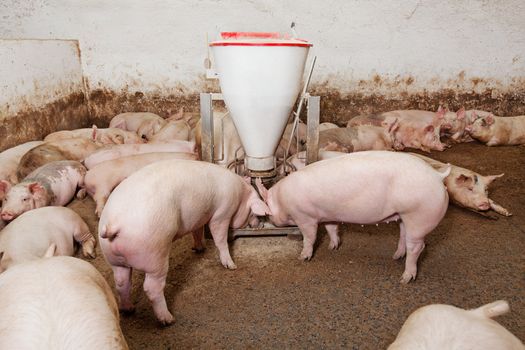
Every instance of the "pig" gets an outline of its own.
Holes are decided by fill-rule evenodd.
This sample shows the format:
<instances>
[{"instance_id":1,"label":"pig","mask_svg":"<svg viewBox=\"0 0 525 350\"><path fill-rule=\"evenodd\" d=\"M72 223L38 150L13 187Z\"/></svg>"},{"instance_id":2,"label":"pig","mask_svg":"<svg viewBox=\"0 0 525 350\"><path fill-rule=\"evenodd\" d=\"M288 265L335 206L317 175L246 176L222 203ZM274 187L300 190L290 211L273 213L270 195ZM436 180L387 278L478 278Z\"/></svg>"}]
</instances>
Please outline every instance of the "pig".
<instances>
[{"instance_id":1,"label":"pig","mask_svg":"<svg viewBox=\"0 0 525 350\"><path fill-rule=\"evenodd\" d=\"M477 212L491 209L501 215L508 216L512 215L509 211L493 201L488 196L488 188L493 181L503 176L504 174L485 176L464 168L450 164L451 168L450 174L444 181L451 201L457 205ZM410 153L422 159L438 171L446 169L449 165L415 153Z\"/></svg>"},{"instance_id":2,"label":"pig","mask_svg":"<svg viewBox=\"0 0 525 350\"><path fill-rule=\"evenodd\" d=\"M300 170L306 166L306 151L302 151L288 158L287 163L293 166L293 170ZM322 160L329 159L345 155L347 154L347 152L319 150L318 153L318 160ZM280 171L278 172L281 174L284 172Z\"/></svg>"},{"instance_id":3,"label":"pig","mask_svg":"<svg viewBox=\"0 0 525 350\"><path fill-rule=\"evenodd\" d=\"M47 164L37 169L31 173L21 182L13 186L4 181L0 181L0 191L5 193L0 214L1 220L10 221L27 211L46 206L63 206L70 202L75 194L78 187L82 187L86 169L80 162L74 161L55 161ZM84 191L78 193L80 198Z\"/></svg>"},{"instance_id":4,"label":"pig","mask_svg":"<svg viewBox=\"0 0 525 350\"><path fill-rule=\"evenodd\" d=\"M43 141L31 141L25 143L6 150L0 153L0 180L4 180L10 182L11 184L15 184L18 182L18 178L16 174L17 168L23 155L35 147L43 144Z\"/></svg>"},{"instance_id":5,"label":"pig","mask_svg":"<svg viewBox=\"0 0 525 350\"><path fill-rule=\"evenodd\" d=\"M515 336L491 318L508 313L510 309L508 303L502 299L492 303L484 305L476 309L466 310L449 305L437 304L429 305L419 308L408 317L396 339L388 348L388 350L414 350L425 349L429 350L460 349L493 350L497 349L514 350L525 350L524 344Z\"/></svg>"},{"instance_id":6,"label":"pig","mask_svg":"<svg viewBox=\"0 0 525 350\"><path fill-rule=\"evenodd\" d=\"M168 143L177 140L185 141L189 141L191 137L191 129L188 123L184 120L169 120L165 126L157 133L150 138L149 143Z\"/></svg>"},{"instance_id":7,"label":"pig","mask_svg":"<svg viewBox=\"0 0 525 350\"><path fill-rule=\"evenodd\" d=\"M380 127L371 125L358 125L360 126L341 128L335 128L319 132L319 149L323 150L347 152L354 152L370 150L394 150L394 138L390 132ZM397 148L400 145L396 144Z\"/></svg>"},{"instance_id":8,"label":"pig","mask_svg":"<svg viewBox=\"0 0 525 350\"><path fill-rule=\"evenodd\" d=\"M240 160L244 155L244 150L241 141L229 112L214 111L213 115L214 125L214 163L229 169L234 169L236 157ZM199 153L202 159L202 149L201 120L199 120L195 128L195 139Z\"/></svg>"},{"instance_id":9,"label":"pig","mask_svg":"<svg viewBox=\"0 0 525 350\"><path fill-rule=\"evenodd\" d=\"M38 259L42 257L51 244L56 244L56 255L75 255L75 242L82 246L82 256L96 258L95 250L96 242L87 225L77 213L67 207L44 207L26 212L19 216L0 232L0 272L25 261Z\"/></svg>"},{"instance_id":10,"label":"pig","mask_svg":"<svg viewBox=\"0 0 525 350\"><path fill-rule=\"evenodd\" d=\"M330 238L330 248L335 249L339 246L338 223L373 224L401 219L399 244L393 258L398 259L407 254L405 269L401 278L402 284L416 278L418 257L424 248L424 239L439 223L447 210L449 198L443 182L444 178L449 175L450 168L444 173L439 173L422 160L408 154L384 151L363 151L316 162L283 178L268 191L257 179L258 189L270 210L270 221L277 226L297 225L303 236L303 248L299 259L308 260L312 257L319 222L324 224Z\"/></svg>"},{"instance_id":11,"label":"pig","mask_svg":"<svg viewBox=\"0 0 525 350\"><path fill-rule=\"evenodd\" d=\"M48 142L47 142L32 149L22 156L22 157L17 168L17 178L19 182L36 169L50 162L64 160L71 160L80 161L102 147L102 144L90 140L79 138Z\"/></svg>"},{"instance_id":12,"label":"pig","mask_svg":"<svg viewBox=\"0 0 525 350\"><path fill-rule=\"evenodd\" d=\"M324 122L319 124L319 132L326 130L338 128L338 125L334 124L335 123Z\"/></svg>"},{"instance_id":13,"label":"pig","mask_svg":"<svg viewBox=\"0 0 525 350\"><path fill-rule=\"evenodd\" d=\"M512 117L497 117L490 115L485 117L479 118L470 126L467 129L470 136L479 141L484 143L488 146L515 145L525 144L525 115Z\"/></svg>"},{"instance_id":14,"label":"pig","mask_svg":"<svg viewBox=\"0 0 525 350\"><path fill-rule=\"evenodd\" d=\"M95 124L91 128L87 128L72 130L68 130L58 131L50 134L45 137L43 141L50 142L74 138L84 138L99 142L102 144L129 144L144 143L144 140L135 133L126 131L118 128L98 128Z\"/></svg>"},{"instance_id":15,"label":"pig","mask_svg":"<svg viewBox=\"0 0 525 350\"><path fill-rule=\"evenodd\" d=\"M124 130L136 132L140 137L148 141L167 124L166 120L156 114L147 112L128 112L119 114L112 118L109 127L112 128L119 128Z\"/></svg>"},{"instance_id":16,"label":"pig","mask_svg":"<svg viewBox=\"0 0 525 350\"><path fill-rule=\"evenodd\" d=\"M145 144L123 145L117 145L101 149L85 158L83 162L87 169L91 169L96 165L102 162L122 157L133 155L148 153L171 152L194 153L195 149L195 143L186 141L173 141L173 142L162 144Z\"/></svg>"},{"instance_id":17,"label":"pig","mask_svg":"<svg viewBox=\"0 0 525 350\"><path fill-rule=\"evenodd\" d=\"M154 312L160 323L165 325L173 323L173 317L168 310L163 292L169 267L169 257L171 242L192 231L196 249L202 249L202 236L196 233L207 223L219 252L221 264L225 267L231 269L237 268L230 255L227 242L228 227L239 228L249 224L253 227L260 223L255 215L262 216L268 214L268 208L258 195L255 189L239 176L218 165L205 162L178 159L156 162L139 170L127 178L117 187L109 198L102 212L99 224L99 241L103 254L113 270L116 288L120 298L120 309L124 311L134 310L130 299L132 268L145 272L144 290L153 306Z\"/></svg>"},{"instance_id":18,"label":"pig","mask_svg":"<svg viewBox=\"0 0 525 350\"><path fill-rule=\"evenodd\" d=\"M84 180L84 187L89 195L93 198L96 203L96 208L95 213L99 218L106 201L110 194L117 185L130 175L141 168L154 162L169 159L184 159L197 160L197 155L193 153L162 152L164 153L148 153L118 158L100 163L90 169L86 174Z\"/></svg>"},{"instance_id":19,"label":"pig","mask_svg":"<svg viewBox=\"0 0 525 350\"><path fill-rule=\"evenodd\" d=\"M48 257L53 253L50 249L44 258L25 262L12 267L0 275L0 330L0 349L117 349L124 350L128 348L120 327L118 308L110 287L101 274L91 264L80 259L67 256Z\"/></svg>"},{"instance_id":20,"label":"pig","mask_svg":"<svg viewBox=\"0 0 525 350\"><path fill-rule=\"evenodd\" d=\"M416 110L397 110L369 116L359 116L351 119L346 126L369 125L380 126L388 130L395 128L394 135L396 141L404 147L417 148L429 153L432 150L443 151L445 148L445 144L441 143L440 138L441 127L446 110L438 110L437 113L428 111Z\"/></svg>"}]
</instances>

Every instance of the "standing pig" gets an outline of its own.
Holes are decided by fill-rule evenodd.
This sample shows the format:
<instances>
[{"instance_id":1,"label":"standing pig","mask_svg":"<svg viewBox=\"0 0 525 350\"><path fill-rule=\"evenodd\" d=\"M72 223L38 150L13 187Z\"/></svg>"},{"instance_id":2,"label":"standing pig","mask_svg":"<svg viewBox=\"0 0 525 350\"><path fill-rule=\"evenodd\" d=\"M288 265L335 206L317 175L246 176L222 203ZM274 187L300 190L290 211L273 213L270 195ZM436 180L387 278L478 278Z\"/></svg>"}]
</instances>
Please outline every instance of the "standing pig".
<instances>
[{"instance_id":1,"label":"standing pig","mask_svg":"<svg viewBox=\"0 0 525 350\"><path fill-rule=\"evenodd\" d=\"M401 219L400 228L400 237L397 249L393 257L397 259L407 254L404 273L401 278L402 284L416 278L418 257L424 248L424 239L439 223L445 214L448 206L448 195L442 181L448 175L449 170L443 174L436 171L422 160L407 154L383 151L366 151L346 155L313 163L281 180L269 190L265 189L259 179L257 185L270 210L270 219L276 226L297 225L303 235L303 247L300 258L306 260L311 259L319 223L324 223L330 238L330 248L335 249L339 246L338 223L373 224Z\"/></svg>"},{"instance_id":2,"label":"standing pig","mask_svg":"<svg viewBox=\"0 0 525 350\"><path fill-rule=\"evenodd\" d=\"M16 184L18 180L16 173L19 164L22 157L30 150L44 143L41 141L31 141L8 149L0 153L0 180L4 180L8 181L12 184Z\"/></svg>"},{"instance_id":3,"label":"standing pig","mask_svg":"<svg viewBox=\"0 0 525 350\"><path fill-rule=\"evenodd\" d=\"M17 176L19 182L36 169L50 162L56 161L67 160L81 161L92 153L102 147L100 143L85 139L79 138L74 139L68 139L51 142L47 142L28 151L21 159L17 169Z\"/></svg>"},{"instance_id":4,"label":"standing pig","mask_svg":"<svg viewBox=\"0 0 525 350\"><path fill-rule=\"evenodd\" d=\"M161 144L145 144L123 145L117 145L101 149L85 158L83 162L87 169L89 169L102 162L122 157L140 154L149 153L171 152L194 153L195 149L195 143L186 141L173 141L173 142Z\"/></svg>"},{"instance_id":5,"label":"standing pig","mask_svg":"<svg viewBox=\"0 0 525 350\"><path fill-rule=\"evenodd\" d=\"M259 198L254 188L237 175L219 166L210 163L187 160L168 160L154 163L136 172L126 179L114 190L102 212L99 224L100 245L106 259L113 269L116 287L120 297L120 309L129 311L134 308L130 300L132 268L145 272L144 290L152 304L157 319L163 324L173 323L173 317L168 310L163 292L169 267L169 257L172 241L188 233L200 230L207 222L219 252L221 263L230 270L236 268L229 252L227 240L229 227L238 228L243 227L248 223L253 226L258 225L258 220L254 215L265 215L269 209ZM202 236L195 234L196 248L202 248Z\"/></svg>"},{"instance_id":6,"label":"standing pig","mask_svg":"<svg viewBox=\"0 0 525 350\"><path fill-rule=\"evenodd\" d=\"M148 153L118 158L113 160L105 161L96 165L87 172L84 181L84 186L88 194L93 198L96 203L96 209L95 213L99 217L106 202L110 194L117 185L133 173L149 164L162 160L173 159L182 159L197 160L197 155L193 153L175 153L165 152L163 153Z\"/></svg>"},{"instance_id":7,"label":"standing pig","mask_svg":"<svg viewBox=\"0 0 525 350\"><path fill-rule=\"evenodd\" d=\"M0 275L0 349L40 349L44 350L69 349L128 349L119 324L119 315L117 305L111 289L101 274L89 263L73 257L59 256L25 262L12 267Z\"/></svg>"},{"instance_id":8,"label":"standing pig","mask_svg":"<svg viewBox=\"0 0 525 350\"><path fill-rule=\"evenodd\" d=\"M381 127L369 125L358 125L360 126L341 128L334 128L322 131L319 132L319 149L331 151L352 152L371 150L394 150L394 138L391 133Z\"/></svg>"},{"instance_id":9,"label":"standing pig","mask_svg":"<svg viewBox=\"0 0 525 350\"><path fill-rule=\"evenodd\" d=\"M475 121L467 130L473 138L484 143L488 146L515 145L525 144L525 116L505 117L496 117L491 115L489 116L480 118Z\"/></svg>"},{"instance_id":10,"label":"standing pig","mask_svg":"<svg viewBox=\"0 0 525 350\"><path fill-rule=\"evenodd\" d=\"M25 261L39 259L43 256L51 244L56 244L56 255L67 255L72 256L75 252L75 242L81 245L83 256L94 258L96 241L90 232L87 225L78 214L69 208L61 207L42 207L22 214L1 231L0 236L0 273L14 265Z\"/></svg>"},{"instance_id":11,"label":"standing pig","mask_svg":"<svg viewBox=\"0 0 525 350\"><path fill-rule=\"evenodd\" d=\"M449 305L432 304L419 308L408 317L396 339L388 348L388 350L425 350L460 349L493 350L523 350L525 347L519 339L491 318L508 313L510 309L508 303L503 299L471 310L465 310Z\"/></svg>"},{"instance_id":12,"label":"standing pig","mask_svg":"<svg viewBox=\"0 0 525 350\"><path fill-rule=\"evenodd\" d=\"M46 206L63 206L70 202L75 194L78 187L83 185L83 180L86 173L86 168L76 161L55 161L47 164L37 169L30 174L22 181L16 185L11 187L10 184L4 181L0 181L0 191L6 193L5 198L3 200L0 216L2 220L8 221L12 220L23 213L30 210Z\"/></svg>"},{"instance_id":13,"label":"standing pig","mask_svg":"<svg viewBox=\"0 0 525 350\"><path fill-rule=\"evenodd\" d=\"M509 216L513 215L509 211L493 201L488 196L488 186L496 179L503 176L504 174L488 176L484 176L470 170L453 165L442 163L433 159L418 154L410 153L424 160L435 169L439 171L445 170L449 166L451 166L451 171L444 181L451 201L460 206L477 212L491 209L504 216Z\"/></svg>"},{"instance_id":14,"label":"standing pig","mask_svg":"<svg viewBox=\"0 0 525 350\"><path fill-rule=\"evenodd\" d=\"M135 133L116 128L98 128L94 124L93 127L73 130L68 130L58 131L50 134L45 137L43 141L50 142L74 138L84 138L99 142L102 144L127 144L144 143L144 140Z\"/></svg>"},{"instance_id":15,"label":"standing pig","mask_svg":"<svg viewBox=\"0 0 525 350\"><path fill-rule=\"evenodd\" d=\"M129 112L119 114L112 118L109 125L110 128L117 128L135 132L142 138L149 141L156 133L160 131L167 122L161 117L156 114L147 112Z\"/></svg>"}]
</instances>

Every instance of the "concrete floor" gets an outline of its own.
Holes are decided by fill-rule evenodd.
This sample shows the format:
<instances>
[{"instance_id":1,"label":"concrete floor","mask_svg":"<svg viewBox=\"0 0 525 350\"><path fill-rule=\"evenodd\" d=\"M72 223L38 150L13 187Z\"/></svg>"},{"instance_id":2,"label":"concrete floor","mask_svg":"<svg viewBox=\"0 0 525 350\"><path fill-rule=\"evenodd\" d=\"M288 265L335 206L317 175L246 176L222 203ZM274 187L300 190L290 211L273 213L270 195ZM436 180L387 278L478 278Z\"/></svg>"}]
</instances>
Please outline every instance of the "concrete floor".
<instances>
[{"instance_id":1,"label":"concrete floor","mask_svg":"<svg viewBox=\"0 0 525 350\"><path fill-rule=\"evenodd\" d=\"M191 236L173 243L166 293L169 308L176 318L175 325L160 329L142 288L143 274L135 272L133 298L137 305L136 314L121 319L122 328L131 349L216 348L242 349L251 348L323 348L384 349L393 341L407 316L418 307L432 303L444 303L466 308L473 308L498 299L505 299L510 303L511 313L496 319L523 341L525 334L525 146L491 148L475 143L458 145L442 153L434 152L432 157L474 170L484 175L506 173L504 177L496 181L490 191L492 199L509 209L514 216L493 221L479 215L451 205L444 220L427 238L425 250L419 260L417 281L402 286L399 282L405 262L391 260L398 238L398 226L394 223L372 226L346 225L342 227L342 246L336 252L328 249L328 238L323 228L319 231L317 248L311 262L297 260L303 242L282 237L238 239L230 245L232 256L238 267L234 272L221 267L213 241L207 241L207 251L201 255L191 252ZM96 233L96 221L92 199L73 202L70 206L81 214ZM93 263L113 285L111 271L97 248L98 256Z\"/></svg>"}]
</instances>

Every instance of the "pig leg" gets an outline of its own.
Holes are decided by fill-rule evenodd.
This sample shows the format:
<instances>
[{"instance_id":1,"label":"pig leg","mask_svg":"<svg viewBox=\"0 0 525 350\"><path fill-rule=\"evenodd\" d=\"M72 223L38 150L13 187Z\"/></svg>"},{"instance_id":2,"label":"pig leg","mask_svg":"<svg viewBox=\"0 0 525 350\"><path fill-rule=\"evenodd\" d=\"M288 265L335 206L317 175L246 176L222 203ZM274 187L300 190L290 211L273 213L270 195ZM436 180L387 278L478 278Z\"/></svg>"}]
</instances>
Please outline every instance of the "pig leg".
<instances>
[{"instance_id":1,"label":"pig leg","mask_svg":"<svg viewBox=\"0 0 525 350\"><path fill-rule=\"evenodd\" d=\"M100 192L102 191L98 191L94 194L93 198L96 203L96 208L95 212L98 217L100 218L102 211L108 198L109 194L101 193Z\"/></svg>"},{"instance_id":2,"label":"pig leg","mask_svg":"<svg viewBox=\"0 0 525 350\"><path fill-rule=\"evenodd\" d=\"M338 233L338 224L325 224L325 228L330 238L330 240L329 249L330 249L334 250L338 248L340 244L340 239Z\"/></svg>"},{"instance_id":3,"label":"pig leg","mask_svg":"<svg viewBox=\"0 0 525 350\"><path fill-rule=\"evenodd\" d=\"M86 188L82 188L77 192L76 197L78 199L83 199L85 198L87 193L85 189Z\"/></svg>"},{"instance_id":4,"label":"pig leg","mask_svg":"<svg viewBox=\"0 0 525 350\"><path fill-rule=\"evenodd\" d=\"M490 207L496 212L501 215L508 216L512 216L512 213L511 213L505 208L494 202L493 200L489 199Z\"/></svg>"},{"instance_id":5,"label":"pig leg","mask_svg":"<svg viewBox=\"0 0 525 350\"><path fill-rule=\"evenodd\" d=\"M194 251L197 253L201 253L205 250L203 242L204 234L204 228L202 228L192 232L193 240L194 241L192 249Z\"/></svg>"},{"instance_id":6,"label":"pig leg","mask_svg":"<svg viewBox=\"0 0 525 350\"><path fill-rule=\"evenodd\" d=\"M164 291L169 265L169 253L165 256L165 261L159 271L151 272L146 272L144 284L144 290L149 299L152 304L155 314L160 323L165 326L172 324L174 322L174 318L170 312L169 312L165 298Z\"/></svg>"},{"instance_id":7,"label":"pig leg","mask_svg":"<svg viewBox=\"0 0 525 350\"><path fill-rule=\"evenodd\" d=\"M220 259L223 266L229 269L235 269L237 268L230 255L227 241L228 235L229 221L222 220L224 221L219 221L211 222L210 220L209 226L214 242L219 251Z\"/></svg>"},{"instance_id":8,"label":"pig leg","mask_svg":"<svg viewBox=\"0 0 525 350\"><path fill-rule=\"evenodd\" d=\"M398 259L403 257L406 253L406 231L404 223L401 220L400 225L400 235L398 243L397 249L393 256L393 259Z\"/></svg>"},{"instance_id":9,"label":"pig leg","mask_svg":"<svg viewBox=\"0 0 525 350\"><path fill-rule=\"evenodd\" d=\"M74 240L80 243L82 247L82 253L84 257L89 257L94 258L96 257L95 248L96 244L96 240L93 236L89 231L87 225L85 228L78 230L74 233Z\"/></svg>"},{"instance_id":10,"label":"pig leg","mask_svg":"<svg viewBox=\"0 0 525 350\"><path fill-rule=\"evenodd\" d=\"M132 282L131 278L132 274L132 269L129 267L116 266L112 266L115 281L115 285L119 296L119 308L122 312L127 313L131 313L135 311L135 307L131 301L131 292Z\"/></svg>"},{"instance_id":11,"label":"pig leg","mask_svg":"<svg viewBox=\"0 0 525 350\"><path fill-rule=\"evenodd\" d=\"M402 217L401 219L405 228L406 254L405 269L401 278L400 282L405 284L416 278L417 272L417 261L425 246L424 241L426 234L432 230L435 226L430 226L428 222L423 221L424 218L420 218L411 216L413 217Z\"/></svg>"},{"instance_id":12,"label":"pig leg","mask_svg":"<svg viewBox=\"0 0 525 350\"><path fill-rule=\"evenodd\" d=\"M316 221L312 223L307 223L297 224L300 230L303 235L303 248L299 260L310 260L312 256L313 252L313 246L315 242L317 233L318 225Z\"/></svg>"}]
</instances>

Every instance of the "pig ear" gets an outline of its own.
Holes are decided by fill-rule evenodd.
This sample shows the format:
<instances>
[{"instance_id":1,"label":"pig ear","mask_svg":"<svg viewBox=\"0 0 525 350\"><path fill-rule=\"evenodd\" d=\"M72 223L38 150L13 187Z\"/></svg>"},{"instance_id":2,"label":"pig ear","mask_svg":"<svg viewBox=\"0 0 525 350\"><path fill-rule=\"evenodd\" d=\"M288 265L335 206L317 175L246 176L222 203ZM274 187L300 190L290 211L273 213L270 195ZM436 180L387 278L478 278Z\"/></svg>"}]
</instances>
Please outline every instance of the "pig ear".
<instances>
[{"instance_id":1,"label":"pig ear","mask_svg":"<svg viewBox=\"0 0 525 350\"><path fill-rule=\"evenodd\" d=\"M268 191L264 186L262 182L261 178L257 178L255 182L256 184L256 186L260 194L264 201L267 201L268 193Z\"/></svg>"},{"instance_id":2,"label":"pig ear","mask_svg":"<svg viewBox=\"0 0 525 350\"><path fill-rule=\"evenodd\" d=\"M125 130L125 122L124 120L120 120L121 121L117 121L119 122L111 127L116 128L117 128Z\"/></svg>"},{"instance_id":3,"label":"pig ear","mask_svg":"<svg viewBox=\"0 0 525 350\"><path fill-rule=\"evenodd\" d=\"M499 178L505 175L504 174L503 172L502 174L496 175L486 176L484 177L487 182L487 186L491 184L492 182L498 178Z\"/></svg>"},{"instance_id":4,"label":"pig ear","mask_svg":"<svg viewBox=\"0 0 525 350\"><path fill-rule=\"evenodd\" d=\"M441 106L438 109L437 113L436 111L436 117L439 119L443 119L446 112L446 109Z\"/></svg>"},{"instance_id":5,"label":"pig ear","mask_svg":"<svg viewBox=\"0 0 525 350\"><path fill-rule=\"evenodd\" d=\"M434 130L434 126L432 125L427 125L424 129L425 132L433 132Z\"/></svg>"},{"instance_id":6,"label":"pig ear","mask_svg":"<svg viewBox=\"0 0 525 350\"><path fill-rule=\"evenodd\" d=\"M461 107L456 113L457 119L460 120L464 119L466 115L466 112L464 107Z\"/></svg>"},{"instance_id":7,"label":"pig ear","mask_svg":"<svg viewBox=\"0 0 525 350\"><path fill-rule=\"evenodd\" d=\"M96 141L97 137L97 130L98 130L96 125L93 125L92 128L92 140L95 141Z\"/></svg>"},{"instance_id":8,"label":"pig ear","mask_svg":"<svg viewBox=\"0 0 525 350\"><path fill-rule=\"evenodd\" d=\"M442 113L444 110L443 106L441 105L440 104L436 113Z\"/></svg>"},{"instance_id":9,"label":"pig ear","mask_svg":"<svg viewBox=\"0 0 525 350\"><path fill-rule=\"evenodd\" d=\"M473 181L471 177L463 174L459 174L461 175L457 176L455 180L456 184L461 185L467 186Z\"/></svg>"},{"instance_id":10,"label":"pig ear","mask_svg":"<svg viewBox=\"0 0 525 350\"><path fill-rule=\"evenodd\" d=\"M55 243L51 243L50 245L43 256L43 258L49 258L54 256L56 251L57 246L56 245Z\"/></svg>"},{"instance_id":11,"label":"pig ear","mask_svg":"<svg viewBox=\"0 0 525 350\"><path fill-rule=\"evenodd\" d=\"M252 203L251 208L252 212L257 216L262 216L271 215L271 212L268 206L262 200L258 199Z\"/></svg>"},{"instance_id":12,"label":"pig ear","mask_svg":"<svg viewBox=\"0 0 525 350\"><path fill-rule=\"evenodd\" d=\"M29 192L30 190L31 194L41 194L45 191L44 190L43 186L38 183L34 182L35 183L30 183L28 186Z\"/></svg>"},{"instance_id":13,"label":"pig ear","mask_svg":"<svg viewBox=\"0 0 525 350\"><path fill-rule=\"evenodd\" d=\"M11 184L7 181L5 180L1 180L0 183L0 199L3 199L7 193L10 189L11 188Z\"/></svg>"},{"instance_id":14,"label":"pig ear","mask_svg":"<svg viewBox=\"0 0 525 350\"><path fill-rule=\"evenodd\" d=\"M489 124L489 126L492 125L494 123L494 119L493 115L490 115L485 118L484 119L488 126Z\"/></svg>"},{"instance_id":15,"label":"pig ear","mask_svg":"<svg viewBox=\"0 0 525 350\"><path fill-rule=\"evenodd\" d=\"M115 135L113 138L113 142L116 144L124 144L124 137L121 135Z\"/></svg>"},{"instance_id":16,"label":"pig ear","mask_svg":"<svg viewBox=\"0 0 525 350\"><path fill-rule=\"evenodd\" d=\"M392 124L390 126L388 132L391 133L396 132L399 128L399 121L397 117Z\"/></svg>"}]
</instances>

